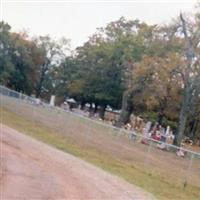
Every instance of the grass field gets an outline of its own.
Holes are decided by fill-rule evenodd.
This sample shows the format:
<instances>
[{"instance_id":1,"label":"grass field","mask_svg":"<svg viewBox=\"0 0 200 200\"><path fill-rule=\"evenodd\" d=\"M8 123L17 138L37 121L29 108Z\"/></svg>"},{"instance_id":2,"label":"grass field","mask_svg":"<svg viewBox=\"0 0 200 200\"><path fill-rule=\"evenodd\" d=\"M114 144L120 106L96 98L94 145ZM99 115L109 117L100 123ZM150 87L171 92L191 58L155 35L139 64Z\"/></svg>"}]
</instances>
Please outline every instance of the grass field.
<instances>
[{"instance_id":1,"label":"grass field","mask_svg":"<svg viewBox=\"0 0 200 200\"><path fill-rule=\"evenodd\" d=\"M152 149L150 156L153 157L145 162L145 154L148 149L144 146L136 144L135 148L130 149L128 144L126 138L116 137L108 134L104 134L105 130L91 125L89 129L81 120L83 119L78 119L74 116L70 116L65 122L65 117L57 117L53 111L48 113L49 119L52 117L52 121L47 120L44 109L38 116L39 109L35 114L37 115L37 120L33 120L30 114L26 116L28 108L23 111L19 107L18 114L11 112L10 109L1 108L2 123L3 123L30 136L42 141L59 149L81 158L103 169L121 177L133 184L137 185L154 194L159 199L173 199L194 200L199 199L200 195L199 174L198 172L190 175L193 176L194 184L188 184L186 188L184 188L177 171L181 171L180 167L186 165L186 161L178 158L165 152L161 152L156 149ZM192 172L200 169L199 159L193 163ZM91 133L86 136L81 133L85 128ZM62 121L63 119L65 126L61 127L58 122ZM55 129L50 128L50 124L54 124ZM164 162L161 161L164 157L168 161ZM173 168L173 173L169 172ZM44 114L44 118L38 118L43 116ZM49 123L45 123L44 119ZM156 169L152 171L152 167ZM99 130L96 133L95 130ZM176 177L178 177L176 182Z\"/></svg>"}]
</instances>

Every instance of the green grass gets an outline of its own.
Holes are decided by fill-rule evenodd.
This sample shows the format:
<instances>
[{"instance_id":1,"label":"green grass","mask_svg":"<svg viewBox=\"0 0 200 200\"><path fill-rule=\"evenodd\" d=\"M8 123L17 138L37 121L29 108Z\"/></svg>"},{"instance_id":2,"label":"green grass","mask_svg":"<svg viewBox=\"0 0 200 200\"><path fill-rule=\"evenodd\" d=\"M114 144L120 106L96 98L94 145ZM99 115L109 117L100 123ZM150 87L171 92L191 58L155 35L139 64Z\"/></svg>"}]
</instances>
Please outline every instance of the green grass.
<instances>
[{"instance_id":1,"label":"green grass","mask_svg":"<svg viewBox=\"0 0 200 200\"><path fill-rule=\"evenodd\" d=\"M97 151L91 148L89 149L83 146L78 145L67 137L57 133L48 128L37 123L32 121L30 121L5 109L1 109L0 113L2 117L3 124L7 125L23 133L50 145L56 148L69 153L73 155L81 158L111 173L123 178L129 182L138 186L151 193L159 199L195 200L199 199L200 195L200 187L191 186L189 185L185 188L180 185L175 185L167 179L160 176L149 173L130 162L121 160L108 155Z\"/></svg>"}]
</instances>

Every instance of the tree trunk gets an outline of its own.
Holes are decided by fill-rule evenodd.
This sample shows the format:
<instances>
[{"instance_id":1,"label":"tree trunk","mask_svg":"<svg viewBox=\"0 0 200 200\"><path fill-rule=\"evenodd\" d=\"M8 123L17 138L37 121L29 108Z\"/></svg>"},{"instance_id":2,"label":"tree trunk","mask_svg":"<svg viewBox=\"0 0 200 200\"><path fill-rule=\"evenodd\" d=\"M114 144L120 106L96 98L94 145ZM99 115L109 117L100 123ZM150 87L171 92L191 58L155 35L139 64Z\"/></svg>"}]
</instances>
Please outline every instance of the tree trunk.
<instances>
[{"instance_id":1,"label":"tree trunk","mask_svg":"<svg viewBox=\"0 0 200 200\"><path fill-rule=\"evenodd\" d=\"M162 124L165 114L164 113L164 109L161 109L159 113L158 114L158 124L162 126Z\"/></svg>"},{"instance_id":2,"label":"tree trunk","mask_svg":"<svg viewBox=\"0 0 200 200\"><path fill-rule=\"evenodd\" d=\"M39 85L36 90L36 98L39 98L41 94L41 85Z\"/></svg>"},{"instance_id":3,"label":"tree trunk","mask_svg":"<svg viewBox=\"0 0 200 200\"><path fill-rule=\"evenodd\" d=\"M126 91L125 93L124 91L122 102L122 108L118 121L114 124L118 127L120 127L129 122L131 113L132 113L133 108L132 107L132 92L130 91Z\"/></svg>"},{"instance_id":4,"label":"tree trunk","mask_svg":"<svg viewBox=\"0 0 200 200\"><path fill-rule=\"evenodd\" d=\"M92 103L90 103L89 112L89 117L93 117L93 114Z\"/></svg>"},{"instance_id":5,"label":"tree trunk","mask_svg":"<svg viewBox=\"0 0 200 200\"><path fill-rule=\"evenodd\" d=\"M192 140L195 140L198 126L199 121L200 120L197 119L193 120L193 121L191 129L190 135L189 135Z\"/></svg>"},{"instance_id":6,"label":"tree trunk","mask_svg":"<svg viewBox=\"0 0 200 200\"><path fill-rule=\"evenodd\" d=\"M94 113L97 113L98 108L98 104L96 102L95 104Z\"/></svg>"},{"instance_id":7,"label":"tree trunk","mask_svg":"<svg viewBox=\"0 0 200 200\"><path fill-rule=\"evenodd\" d=\"M81 103L81 105L80 109L83 110L84 110L85 106L85 102L84 99Z\"/></svg>"},{"instance_id":8,"label":"tree trunk","mask_svg":"<svg viewBox=\"0 0 200 200\"><path fill-rule=\"evenodd\" d=\"M106 105L102 105L100 108L99 116L103 121L105 117L105 113Z\"/></svg>"},{"instance_id":9,"label":"tree trunk","mask_svg":"<svg viewBox=\"0 0 200 200\"><path fill-rule=\"evenodd\" d=\"M38 84L36 88L36 98L39 98L40 97L43 84L43 83L45 79L45 74L47 70L47 64L45 64L42 69L40 79Z\"/></svg>"},{"instance_id":10,"label":"tree trunk","mask_svg":"<svg viewBox=\"0 0 200 200\"><path fill-rule=\"evenodd\" d=\"M36 89L36 98L39 98L41 94L42 87L44 79L45 73L43 73L42 72L41 77L39 81L39 83Z\"/></svg>"},{"instance_id":11,"label":"tree trunk","mask_svg":"<svg viewBox=\"0 0 200 200\"><path fill-rule=\"evenodd\" d=\"M179 116L179 120L177 136L175 142L176 145L181 146L181 141L184 135L184 134L186 127L188 113L191 102L192 92L191 88L192 82L190 75L191 75L191 71L194 59L194 52L192 43L187 33L186 21L185 20L182 15L183 14L180 14L180 18L182 23L182 32L183 32L186 44L185 49L185 55L187 60L187 64L184 77L184 83L185 85L183 91L183 97L180 114Z\"/></svg>"},{"instance_id":12,"label":"tree trunk","mask_svg":"<svg viewBox=\"0 0 200 200\"><path fill-rule=\"evenodd\" d=\"M89 112L92 112L92 103L90 103Z\"/></svg>"},{"instance_id":13,"label":"tree trunk","mask_svg":"<svg viewBox=\"0 0 200 200\"><path fill-rule=\"evenodd\" d=\"M181 146L181 142L183 138L186 127L187 117L187 113L186 109L187 110L185 106L187 105L182 105L181 110L179 117L179 121L177 134L174 141L174 144L178 146Z\"/></svg>"}]
</instances>

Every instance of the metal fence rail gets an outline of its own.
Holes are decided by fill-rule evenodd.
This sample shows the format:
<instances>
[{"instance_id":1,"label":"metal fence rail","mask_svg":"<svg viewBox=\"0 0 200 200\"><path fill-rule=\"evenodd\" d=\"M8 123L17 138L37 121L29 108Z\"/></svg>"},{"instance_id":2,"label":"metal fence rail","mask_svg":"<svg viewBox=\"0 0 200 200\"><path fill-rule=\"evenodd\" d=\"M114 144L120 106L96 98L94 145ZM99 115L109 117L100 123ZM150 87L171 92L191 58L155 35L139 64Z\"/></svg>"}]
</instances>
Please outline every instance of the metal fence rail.
<instances>
[{"instance_id":1,"label":"metal fence rail","mask_svg":"<svg viewBox=\"0 0 200 200\"><path fill-rule=\"evenodd\" d=\"M73 112L67 111L59 107L53 107L43 102L39 104L37 99L28 96L9 89L0 85L0 94L1 106L35 123L44 125L50 128L59 134L65 136L75 142L83 148L94 149L100 153L104 153L122 161L127 162L151 174L159 175L176 184L185 184L185 182L192 185L199 186L200 184L200 154L192 151L174 146L175 145L165 144L168 150L161 150L157 148L158 144L161 144L162 142L145 137L141 134L137 134L127 130L118 128L104 123L100 121L94 120ZM176 156L176 152L181 148L185 153L184 158ZM143 139L148 140L148 145L140 144Z\"/></svg>"}]
</instances>

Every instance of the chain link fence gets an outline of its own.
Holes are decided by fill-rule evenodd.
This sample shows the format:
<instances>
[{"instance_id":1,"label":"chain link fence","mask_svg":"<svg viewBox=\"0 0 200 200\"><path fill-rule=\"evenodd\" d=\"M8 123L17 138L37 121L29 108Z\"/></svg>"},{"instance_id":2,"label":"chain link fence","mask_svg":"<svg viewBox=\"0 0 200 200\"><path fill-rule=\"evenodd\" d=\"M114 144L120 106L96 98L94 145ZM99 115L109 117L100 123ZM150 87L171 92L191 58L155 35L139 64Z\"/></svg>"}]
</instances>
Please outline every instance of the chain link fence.
<instances>
[{"instance_id":1,"label":"chain link fence","mask_svg":"<svg viewBox=\"0 0 200 200\"><path fill-rule=\"evenodd\" d=\"M39 103L37 99L14 91L0 85L0 93L1 107L19 115L26 119L45 126L69 139L82 147L86 149L91 149L103 154L107 155L120 160L120 161L129 163L134 167L136 167L153 176L153 175L163 177L163 180L167 180L174 184L181 185L189 184L195 186L200 186L200 154L181 148L167 144L165 150L158 149L158 144L161 144L162 142L145 137L143 135L135 133L106 124L100 121L94 120L72 112L62 109L59 107L53 107L43 102ZM186 156L182 157L177 156L176 152L181 149ZM141 141L145 139L148 144L142 144Z\"/></svg>"}]
</instances>

